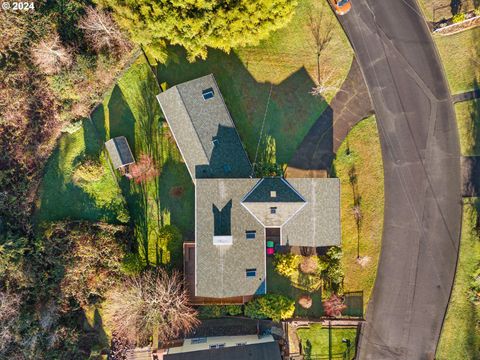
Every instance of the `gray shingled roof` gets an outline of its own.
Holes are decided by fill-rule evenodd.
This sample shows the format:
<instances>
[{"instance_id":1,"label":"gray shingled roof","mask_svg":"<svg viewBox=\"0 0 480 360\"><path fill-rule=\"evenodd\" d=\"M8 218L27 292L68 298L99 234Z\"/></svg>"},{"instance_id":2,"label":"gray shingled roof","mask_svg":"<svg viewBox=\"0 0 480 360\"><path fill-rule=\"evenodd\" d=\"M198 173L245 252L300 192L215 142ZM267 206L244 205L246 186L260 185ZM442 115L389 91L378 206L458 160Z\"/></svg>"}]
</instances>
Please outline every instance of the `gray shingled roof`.
<instances>
[{"instance_id":1,"label":"gray shingled roof","mask_svg":"<svg viewBox=\"0 0 480 360\"><path fill-rule=\"evenodd\" d=\"M336 178L289 178L288 181L306 200L306 205L289 221L282 228L282 244L287 243L292 246L303 246L316 247L340 245L341 239L340 216L340 181Z\"/></svg>"},{"instance_id":2,"label":"gray shingled roof","mask_svg":"<svg viewBox=\"0 0 480 360\"><path fill-rule=\"evenodd\" d=\"M249 295L264 292L265 268L265 256L264 227L239 203L245 194L251 190L259 179L197 179L195 188L196 196L196 206L195 210L196 228L195 240L196 250L196 296L213 297L229 297ZM223 213L222 217L228 216L230 228L222 231L230 233L233 239L232 245L213 245L213 239L217 212L213 210L214 206ZM246 269L257 269L256 277L246 278ZM256 238L251 240L246 239L246 230L256 231ZM226 223L223 218L222 223Z\"/></svg>"},{"instance_id":3,"label":"gray shingled roof","mask_svg":"<svg viewBox=\"0 0 480 360\"><path fill-rule=\"evenodd\" d=\"M197 178L245 178L251 176L252 168L214 77L210 74L206 76L174 86L156 96L189 170L193 180ZM213 97L205 100L202 94L206 90L213 91Z\"/></svg>"},{"instance_id":4,"label":"gray shingled roof","mask_svg":"<svg viewBox=\"0 0 480 360\"><path fill-rule=\"evenodd\" d=\"M106 142L105 145L108 152L113 165L115 169L131 164L135 162L133 155L128 144L127 140L124 136L120 136L111 139Z\"/></svg>"}]
</instances>

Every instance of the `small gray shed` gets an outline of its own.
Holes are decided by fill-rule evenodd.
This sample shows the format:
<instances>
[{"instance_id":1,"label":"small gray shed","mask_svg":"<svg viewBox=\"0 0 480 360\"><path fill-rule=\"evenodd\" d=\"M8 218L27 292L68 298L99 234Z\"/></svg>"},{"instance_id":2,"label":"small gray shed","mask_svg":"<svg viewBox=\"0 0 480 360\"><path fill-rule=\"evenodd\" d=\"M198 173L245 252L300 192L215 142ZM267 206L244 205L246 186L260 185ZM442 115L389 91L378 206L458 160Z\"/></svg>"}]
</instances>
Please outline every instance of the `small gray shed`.
<instances>
[{"instance_id":1,"label":"small gray shed","mask_svg":"<svg viewBox=\"0 0 480 360\"><path fill-rule=\"evenodd\" d=\"M123 168L135 162L135 160L132 153L127 140L124 136L120 136L111 139L106 142L105 145L108 152L113 165L115 169Z\"/></svg>"}]
</instances>

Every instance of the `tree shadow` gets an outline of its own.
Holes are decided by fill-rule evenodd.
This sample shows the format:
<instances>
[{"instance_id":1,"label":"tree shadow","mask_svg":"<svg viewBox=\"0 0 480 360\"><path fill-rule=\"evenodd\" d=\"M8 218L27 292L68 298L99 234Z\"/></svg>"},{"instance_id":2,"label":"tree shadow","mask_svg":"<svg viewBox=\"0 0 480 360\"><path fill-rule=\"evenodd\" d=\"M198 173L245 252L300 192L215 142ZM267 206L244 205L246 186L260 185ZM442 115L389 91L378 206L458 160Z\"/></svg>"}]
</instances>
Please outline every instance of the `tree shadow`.
<instances>
[{"instance_id":1,"label":"tree shadow","mask_svg":"<svg viewBox=\"0 0 480 360\"><path fill-rule=\"evenodd\" d=\"M95 129L95 134L97 138L97 142L99 142L103 145L104 142L107 141L107 130L105 127L105 108L103 104L104 103L101 103L93 110L90 116L92 122Z\"/></svg>"},{"instance_id":2,"label":"tree shadow","mask_svg":"<svg viewBox=\"0 0 480 360\"><path fill-rule=\"evenodd\" d=\"M277 145L277 162L282 163L287 163L306 134L327 106L323 98L311 96L310 91L316 85L304 67L300 68L279 84L261 83L254 79L245 65L234 52L227 54L217 50L209 49L209 56L207 60L199 60L192 64L188 63L185 59L185 51L178 47L172 47L168 64L158 66L157 72L160 82L166 82L169 87L209 74L213 73L218 84L242 141L246 148L249 158L253 163L255 156L264 118L265 118L264 134L269 134L275 138ZM267 102L270 103L266 112ZM271 89L271 96L268 100Z\"/></svg>"},{"instance_id":3,"label":"tree shadow","mask_svg":"<svg viewBox=\"0 0 480 360\"><path fill-rule=\"evenodd\" d=\"M128 104L122 91L118 85L115 85L108 103L109 117L108 119L109 123L110 139L119 136L125 136L133 153L137 155L136 148L135 128L136 120Z\"/></svg>"},{"instance_id":4,"label":"tree shadow","mask_svg":"<svg viewBox=\"0 0 480 360\"><path fill-rule=\"evenodd\" d=\"M312 345L310 340L308 339L307 339L304 346L303 347L304 355L303 353L304 357L305 360L309 360L312 359Z\"/></svg>"}]
</instances>

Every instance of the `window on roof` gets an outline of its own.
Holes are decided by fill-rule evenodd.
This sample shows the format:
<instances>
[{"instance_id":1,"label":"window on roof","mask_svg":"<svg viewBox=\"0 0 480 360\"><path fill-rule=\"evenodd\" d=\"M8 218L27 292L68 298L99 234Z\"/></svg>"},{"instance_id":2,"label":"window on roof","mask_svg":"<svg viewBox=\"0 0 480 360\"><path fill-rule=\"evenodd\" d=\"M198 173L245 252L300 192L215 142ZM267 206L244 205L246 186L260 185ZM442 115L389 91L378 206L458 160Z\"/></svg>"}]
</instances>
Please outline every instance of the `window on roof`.
<instances>
[{"instance_id":1,"label":"window on roof","mask_svg":"<svg viewBox=\"0 0 480 360\"><path fill-rule=\"evenodd\" d=\"M276 214L277 210L277 207L271 207L270 210L271 215L272 214Z\"/></svg>"},{"instance_id":2,"label":"window on roof","mask_svg":"<svg viewBox=\"0 0 480 360\"><path fill-rule=\"evenodd\" d=\"M207 88L209 89L205 89L202 91L202 95L204 99L205 100L206 100L210 99L214 97L214 92L213 88Z\"/></svg>"},{"instance_id":3,"label":"window on roof","mask_svg":"<svg viewBox=\"0 0 480 360\"><path fill-rule=\"evenodd\" d=\"M248 344L245 342L239 342L241 343L236 343L236 346L245 346Z\"/></svg>"},{"instance_id":4,"label":"window on roof","mask_svg":"<svg viewBox=\"0 0 480 360\"><path fill-rule=\"evenodd\" d=\"M256 268L252 268L254 269L246 269L246 277L255 277L256 275Z\"/></svg>"},{"instance_id":5,"label":"window on roof","mask_svg":"<svg viewBox=\"0 0 480 360\"><path fill-rule=\"evenodd\" d=\"M247 230L246 233L246 239L255 239L256 237L256 231L254 230Z\"/></svg>"},{"instance_id":6,"label":"window on roof","mask_svg":"<svg viewBox=\"0 0 480 360\"><path fill-rule=\"evenodd\" d=\"M225 347L225 343L221 343L223 344L214 344L209 346L210 349L216 349L223 348Z\"/></svg>"},{"instance_id":7,"label":"window on roof","mask_svg":"<svg viewBox=\"0 0 480 360\"><path fill-rule=\"evenodd\" d=\"M270 191L270 197L275 198L276 198L277 194L276 191Z\"/></svg>"}]
</instances>

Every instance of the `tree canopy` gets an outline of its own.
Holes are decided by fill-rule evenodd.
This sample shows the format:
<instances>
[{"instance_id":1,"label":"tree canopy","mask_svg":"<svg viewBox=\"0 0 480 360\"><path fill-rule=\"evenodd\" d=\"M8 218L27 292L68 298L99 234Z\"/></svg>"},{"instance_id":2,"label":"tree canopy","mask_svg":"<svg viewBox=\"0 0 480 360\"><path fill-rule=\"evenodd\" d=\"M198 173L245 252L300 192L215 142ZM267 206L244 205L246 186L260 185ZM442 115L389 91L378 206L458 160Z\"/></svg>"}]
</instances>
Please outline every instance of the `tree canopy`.
<instances>
[{"instance_id":1,"label":"tree canopy","mask_svg":"<svg viewBox=\"0 0 480 360\"><path fill-rule=\"evenodd\" d=\"M208 47L219 49L228 53L232 48L258 44L260 40L265 39L272 32L286 25L291 18L298 0L96 0L100 5L112 9L119 25L130 32L131 38L135 43L143 45L148 54L161 62L166 61L166 45L182 45L187 51L189 62L199 58L206 59Z\"/></svg>"}]
</instances>

